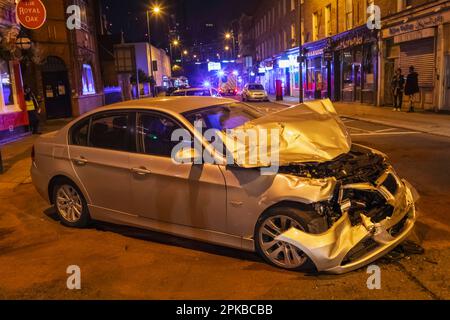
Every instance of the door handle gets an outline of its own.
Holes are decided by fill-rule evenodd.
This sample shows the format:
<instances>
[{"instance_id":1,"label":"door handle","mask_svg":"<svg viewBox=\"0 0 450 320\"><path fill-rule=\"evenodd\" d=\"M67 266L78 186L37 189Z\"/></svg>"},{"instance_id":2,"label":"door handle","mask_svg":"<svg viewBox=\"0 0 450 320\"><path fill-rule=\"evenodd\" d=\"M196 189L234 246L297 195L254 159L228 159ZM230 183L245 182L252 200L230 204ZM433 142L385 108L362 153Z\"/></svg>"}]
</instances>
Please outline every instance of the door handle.
<instances>
[{"instance_id":1,"label":"door handle","mask_svg":"<svg viewBox=\"0 0 450 320\"><path fill-rule=\"evenodd\" d=\"M140 176L145 176L151 174L151 171L143 167L139 167L141 168L132 168L131 171L135 174L139 175Z\"/></svg>"},{"instance_id":2,"label":"door handle","mask_svg":"<svg viewBox=\"0 0 450 320\"><path fill-rule=\"evenodd\" d=\"M87 164L88 162L88 160L83 157L78 158L73 160L76 165L83 166Z\"/></svg>"}]
</instances>

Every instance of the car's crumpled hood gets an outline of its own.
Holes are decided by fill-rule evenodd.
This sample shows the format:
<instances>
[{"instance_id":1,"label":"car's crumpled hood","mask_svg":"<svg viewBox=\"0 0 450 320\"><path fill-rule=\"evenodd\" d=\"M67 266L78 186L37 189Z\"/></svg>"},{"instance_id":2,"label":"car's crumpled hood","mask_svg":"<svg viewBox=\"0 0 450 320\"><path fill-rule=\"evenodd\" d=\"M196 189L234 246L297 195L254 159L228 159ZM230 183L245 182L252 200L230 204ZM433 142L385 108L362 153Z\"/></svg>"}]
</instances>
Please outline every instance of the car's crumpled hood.
<instances>
[{"instance_id":1,"label":"car's crumpled hood","mask_svg":"<svg viewBox=\"0 0 450 320\"><path fill-rule=\"evenodd\" d=\"M246 132L250 129L256 129L257 133L261 129L266 129L270 138L270 130L275 129L279 129L279 161L277 165L284 166L308 162L323 162L330 161L341 155L349 152L352 144L350 136L342 121L340 119L331 101L328 99L309 102L288 108L279 112L270 114L249 122L243 126L238 128ZM259 146L250 146L244 143L236 143L235 139L231 152L235 154L244 152L247 156ZM268 164L267 160L262 159L258 159L257 163L251 163L237 164L243 167L250 168L273 165L272 160ZM271 147L271 139L268 139L267 147L268 153L268 158L270 158Z\"/></svg>"}]
</instances>

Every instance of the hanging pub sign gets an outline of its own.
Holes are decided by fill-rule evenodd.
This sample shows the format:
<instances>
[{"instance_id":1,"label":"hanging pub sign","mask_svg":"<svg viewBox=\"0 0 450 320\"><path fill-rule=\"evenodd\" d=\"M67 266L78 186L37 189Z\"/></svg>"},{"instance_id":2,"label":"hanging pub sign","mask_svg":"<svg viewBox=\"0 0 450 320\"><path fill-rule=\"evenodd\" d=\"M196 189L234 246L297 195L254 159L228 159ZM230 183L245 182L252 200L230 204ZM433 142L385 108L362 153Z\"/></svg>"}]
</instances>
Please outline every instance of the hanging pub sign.
<instances>
[{"instance_id":1,"label":"hanging pub sign","mask_svg":"<svg viewBox=\"0 0 450 320\"><path fill-rule=\"evenodd\" d=\"M31 29L39 29L45 23L47 14L46 9L43 3L39 0L18 0L16 7L16 11L17 19L24 28Z\"/></svg>"}]
</instances>

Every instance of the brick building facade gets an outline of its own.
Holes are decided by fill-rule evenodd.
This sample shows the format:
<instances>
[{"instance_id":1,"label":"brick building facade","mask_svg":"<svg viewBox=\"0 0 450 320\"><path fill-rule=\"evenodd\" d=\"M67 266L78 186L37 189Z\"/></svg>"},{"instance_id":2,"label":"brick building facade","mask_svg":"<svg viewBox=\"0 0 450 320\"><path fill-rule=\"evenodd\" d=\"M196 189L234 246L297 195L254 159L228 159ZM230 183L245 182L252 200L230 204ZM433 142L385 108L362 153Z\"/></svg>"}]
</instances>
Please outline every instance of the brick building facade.
<instances>
[{"instance_id":1,"label":"brick building facade","mask_svg":"<svg viewBox=\"0 0 450 320\"><path fill-rule=\"evenodd\" d=\"M359 102L377 105L389 103L389 85L394 67L402 67L404 73L407 73L407 63L416 64L419 72L423 77L421 82L420 107L439 110L450 108L450 94L446 91L450 84L448 49L448 39L443 36L450 22L448 18L449 2L440 0L336 0L332 1L314 0L273 0L262 2L253 18L253 25L250 32L253 36L255 49L253 57L258 64L254 69L258 75L256 79L265 85L271 93L275 93L275 80L282 80L285 95L299 96L299 76L298 49L300 28L299 21L302 21L303 90L306 99L313 99L329 97L338 101ZM381 29L376 28L368 29L367 22L369 18L368 7L373 4L381 8ZM391 25L400 24L417 16L422 19L412 23L411 30L401 30L390 34ZM408 49L408 38L410 47L414 47L414 41L418 41L425 46L430 46L435 49L423 52ZM433 57L432 61L438 63L435 68L420 62L426 57ZM428 23L428 29L424 34L414 36L419 30ZM301 1L302 5L301 18L298 10Z\"/></svg>"},{"instance_id":2,"label":"brick building facade","mask_svg":"<svg viewBox=\"0 0 450 320\"><path fill-rule=\"evenodd\" d=\"M47 21L40 29L28 31L34 46L38 49L39 55L35 62L23 67L24 83L28 84L42 99L44 115L49 119L77 116L104 104L103 87L99 62L94 17L94 7L98 1L74 0L70 1L64 0L42 0L47 10ZM66 12L67 7L74 4L81 8L81 28L72 30L67 27L67 20L69 16Z\"/></svg>"}]
</instances>

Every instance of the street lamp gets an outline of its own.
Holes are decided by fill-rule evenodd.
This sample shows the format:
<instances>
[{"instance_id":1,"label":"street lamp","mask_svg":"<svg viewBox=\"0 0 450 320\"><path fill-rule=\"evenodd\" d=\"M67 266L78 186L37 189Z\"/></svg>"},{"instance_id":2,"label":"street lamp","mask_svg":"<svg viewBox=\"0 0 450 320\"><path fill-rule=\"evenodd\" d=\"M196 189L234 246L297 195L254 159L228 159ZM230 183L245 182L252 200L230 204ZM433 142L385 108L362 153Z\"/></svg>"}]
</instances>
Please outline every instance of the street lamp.
<instances>
[{"instance_id":1,"label":"street lamp","mask_svg":"<svg viewBox=\"0 0 450 320\"><path fill-rule=\"evenodd\" d=\"M171 62L173 62L173 47L175 47L179 46L180 43L179 40L175 39L169 43L170 54Z\"/></svg>"},{"instance_id":2,"label":"street lamp","mask_svg":"<svg viewBox=\"0 0 450 320\"><path fill-rule=\"evenodd\" d=\"M152 54L151 35L150 15L151 14L158 15L161 13L161 9L158 5L154 5L151 9L146 11L147 18L148 38L150 54L150 61L151 81L152 81L151 86L152 96L154 96L153 84L154 80L154 76L153 59ZM139 86L138 89L139 91Z\"/></svg>"},{"instance_id":3,"label":"street lamp","mask_svg":"<svg viewBox=\"0 0 450 320\"><path fill-rule=\"evenodd\" d=\"M233 49L232 54L232 58L235 58L236 51L235 48L235 41L234 32L229 32L225 33L225 39L228 40L232 40L232 47Z\"/></svg>"}]
</instances>

